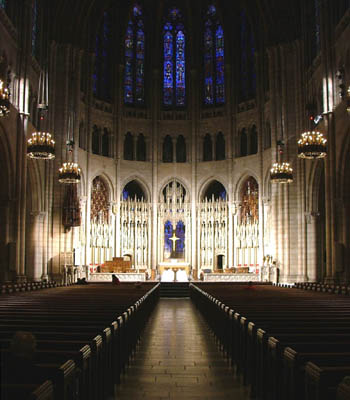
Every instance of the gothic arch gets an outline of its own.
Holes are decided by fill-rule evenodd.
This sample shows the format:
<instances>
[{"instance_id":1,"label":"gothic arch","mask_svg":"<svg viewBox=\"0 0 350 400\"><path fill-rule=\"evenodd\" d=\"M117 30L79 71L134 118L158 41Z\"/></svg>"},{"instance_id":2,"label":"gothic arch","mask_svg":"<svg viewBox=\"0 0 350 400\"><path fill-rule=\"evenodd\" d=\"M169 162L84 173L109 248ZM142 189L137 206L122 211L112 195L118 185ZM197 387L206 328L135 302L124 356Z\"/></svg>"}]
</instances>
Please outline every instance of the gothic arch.
<instances>
[{"instance_id":1,"label":"gothic arch","mask_svg":"<svg viewBox=\"0 0 350 400\"><path fill-rule=\"evenodd\" d=\"M151 198L152 198L150 189L149 188L145 180L143 180L140 176L136 175L132 175L124 179L122 183L121 181L121 192L130 182L135 181L139 184L145 195L145 199L144 200L148 202L151 202ZM122 192L121 195L122 197Z\"/></svg>"},{"instance_id":2,"label":"gothic arch","mask_svg":"<svg viewBox=\"0 0 350 400\"><path fill-rule=\"evenodd\" d=\"M98 177L100 177L106 185L106 186L108 190L109 201L113 201L115 198L115 194L114 196L115 190L114 192L115 189L112 181L108 175L104 172L100 170L99 171L95 173L93 177L91 178L90 183L88 190L88 193L91 194L92 185L94 180Z\"/></svg>"},{"instance_id":3,"label":"gothic arch","mask_svg":"<svg viewBox=\"0 0 350 400\"><path fill-rule=\"evenodd\" d=\"M234 185L234 200L239 201L240 193L242 186L247 179L251 177L255 179L258 185L260 191L261 185L261 184L260 180L254 172L249 170L250 171L247 170L246 172L241 175Z\"/></svg>"},{"instance_id":4,"label":"gothic arch","mask_svg":"<svg viewBox=\"0 0 350 400\"><path fill-rule=\"evenodd\" d=\"M198 194L198 200L199 202L203 201L205 194L210 185L215 181L221 184L224 188L226 192L226 199L227 201L230 197L230 195L227 189L227 186L229 186L225 183L223 183L222 179L221 179L217 177L209 177L211 178L207 178L201 185Z\"/></svg>"},{"instance_id":5,"label":"gothic arch","mask_svg":"<svg viewBox=\"0 0 350 400\"><path fill-rule=\"evenodd\" d=\"M168 178L165 178L160 186L160 189L158 193L159 199L162 197L164 189L165 189L168 184L174 181L180 184L184 187L188 201L192 200L191 199L191 193L188 188L190 187L190 185L187 181L187 184L182 178L176 177L170 177L172 178L166 177Z\"/></svg>"}]
</instances>

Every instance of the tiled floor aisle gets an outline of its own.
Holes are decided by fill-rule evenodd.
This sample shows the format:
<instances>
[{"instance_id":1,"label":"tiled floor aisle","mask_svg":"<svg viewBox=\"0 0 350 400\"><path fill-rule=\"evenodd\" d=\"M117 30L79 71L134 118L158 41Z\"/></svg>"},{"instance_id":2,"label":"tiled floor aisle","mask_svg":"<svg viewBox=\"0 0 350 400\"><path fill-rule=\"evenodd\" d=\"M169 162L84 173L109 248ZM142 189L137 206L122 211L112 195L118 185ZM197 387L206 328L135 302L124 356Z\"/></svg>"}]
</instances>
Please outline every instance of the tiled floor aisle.
<instances>
[{"instance_id":1,"label":"tiled floor aisle","mask_svg":"<svg viewBox=\"0 0 350 400\"><path fill-rule=\"evenodd\" d=\"M219 352L205 323L199 315L195 307L189 299L161 299L152 316L145 330L137 352L120 384L117 388L116 399L130 400L145 399L149 400L158 399L178 399L185 400L194 399L209 400L225 399L244 400L249 399L248 391L236 381L232 370Z\"/></svg>"}]
</instances>

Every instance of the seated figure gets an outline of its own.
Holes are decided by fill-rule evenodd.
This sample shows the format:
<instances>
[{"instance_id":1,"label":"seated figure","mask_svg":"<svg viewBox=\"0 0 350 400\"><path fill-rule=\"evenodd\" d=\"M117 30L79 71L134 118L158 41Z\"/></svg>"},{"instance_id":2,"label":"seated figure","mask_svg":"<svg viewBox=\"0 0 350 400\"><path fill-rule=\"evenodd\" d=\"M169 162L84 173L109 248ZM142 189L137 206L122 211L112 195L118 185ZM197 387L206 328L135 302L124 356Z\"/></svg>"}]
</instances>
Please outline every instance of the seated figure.
<instances>
[{"instance_id":1,"label":"seated figure","mask_svg":"<svg viewBox=\"0 0 350 400\"><path fill-rule=\"evenodd\" d=\"M164 271L161 277L161 281L164 282L173 282L175 277L174 271L171 269L169 269Z\"/></svg>"},{"instance_id":2,"label":"seated figure","mask_svg":"<svg viewBox=\"0 0 350 400\"><path fill-rule=\"evenodd\" d=\"M177 271L176 276L176 281L179 282L188 282L188 278L187 274L185 270L184 270L181 269Z\"/></svg>"}]
</instances>

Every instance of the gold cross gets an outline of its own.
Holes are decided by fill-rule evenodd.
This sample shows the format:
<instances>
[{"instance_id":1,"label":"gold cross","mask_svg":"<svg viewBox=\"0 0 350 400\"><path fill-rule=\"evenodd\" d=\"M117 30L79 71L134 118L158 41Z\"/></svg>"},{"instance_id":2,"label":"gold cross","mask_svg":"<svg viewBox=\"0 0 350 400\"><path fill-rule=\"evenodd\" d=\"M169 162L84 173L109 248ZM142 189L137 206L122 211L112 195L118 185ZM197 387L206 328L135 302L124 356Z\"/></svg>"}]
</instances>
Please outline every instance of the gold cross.
<instances>
[{"instance_id":1,"label":"gold cross","mask_svg":"<svg viewBox=\"0 0 350 400\"><path fill-rule=\"evenodd\" d=\"M176 237L175 232L173 232L173 236L168 240L171 240L173 242L172 246L172 250L175 251L175 245L177 240L181 240L180 239Z\"/></svg>"}]
</instances>

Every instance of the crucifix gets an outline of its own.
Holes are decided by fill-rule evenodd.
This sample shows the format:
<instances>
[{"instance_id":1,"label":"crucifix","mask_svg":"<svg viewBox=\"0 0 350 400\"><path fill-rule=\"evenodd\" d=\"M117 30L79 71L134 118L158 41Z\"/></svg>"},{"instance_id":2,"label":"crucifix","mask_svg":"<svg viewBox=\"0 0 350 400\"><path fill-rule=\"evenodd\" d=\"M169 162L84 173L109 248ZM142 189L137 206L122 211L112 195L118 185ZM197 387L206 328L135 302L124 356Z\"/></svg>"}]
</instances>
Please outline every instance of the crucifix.
<instances>
[{"instance_id":1,"label":"crucifix","mask_svg":"<svg viewBox=\"0 0 350 400\"><path fill-rule=\"evenodd\" d=\"M174 230L173 235L169 240L173 241L172 242L172 253L176 252L175 251L176 241L179 240L180 240L180 239L176 237L175 231Z\"/></svg>"}]
</instances>

